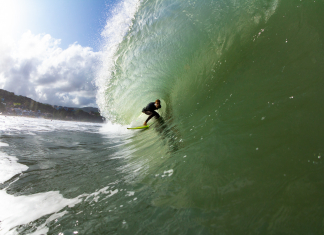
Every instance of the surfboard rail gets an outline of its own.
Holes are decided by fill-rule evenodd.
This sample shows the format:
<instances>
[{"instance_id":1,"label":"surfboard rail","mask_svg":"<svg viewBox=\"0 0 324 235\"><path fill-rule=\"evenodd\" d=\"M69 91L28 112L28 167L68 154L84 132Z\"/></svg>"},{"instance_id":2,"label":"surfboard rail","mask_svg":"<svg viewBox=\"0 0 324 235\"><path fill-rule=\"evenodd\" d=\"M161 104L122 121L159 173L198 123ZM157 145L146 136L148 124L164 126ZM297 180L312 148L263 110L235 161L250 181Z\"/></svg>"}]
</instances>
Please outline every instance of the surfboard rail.
<instances>
[{"instance_id":1,"label":"surfboard rail","mask_svg":"<svg viewBox=\"0 0 324 235\"><path fill-rule=\"evenodd\" d=\"M144 129L149 128L150 125L147 125L145 126L132 127L126 128L129 129Z\"/></svg>"}]
</instances>

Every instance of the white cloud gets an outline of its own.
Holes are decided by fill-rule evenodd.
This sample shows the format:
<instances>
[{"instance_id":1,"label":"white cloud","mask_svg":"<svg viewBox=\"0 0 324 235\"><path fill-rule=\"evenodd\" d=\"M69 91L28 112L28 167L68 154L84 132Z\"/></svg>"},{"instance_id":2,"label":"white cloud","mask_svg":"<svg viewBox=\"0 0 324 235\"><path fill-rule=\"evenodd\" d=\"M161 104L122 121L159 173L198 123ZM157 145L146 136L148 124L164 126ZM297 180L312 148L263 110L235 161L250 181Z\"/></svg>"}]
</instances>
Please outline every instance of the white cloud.
<instances>
[{"instance_id":1,"label":"white cloud","mask_svg":"<svg viewBox=\"0 0 324 235\"><path fill-rule=\"evenodd\" d=\"M96 89L93 80L96 69L100 60L100 52L95 52L89 47L83 47L75 43L64 50L60 47L60 40L52 38L49 34L34 35L29 31L23 35L19 41L15 43L3 42L0 45L0 88L13 92L18 95L26 96L40 102L68 106L95 106Z\"/></svg>"}]
</instances>

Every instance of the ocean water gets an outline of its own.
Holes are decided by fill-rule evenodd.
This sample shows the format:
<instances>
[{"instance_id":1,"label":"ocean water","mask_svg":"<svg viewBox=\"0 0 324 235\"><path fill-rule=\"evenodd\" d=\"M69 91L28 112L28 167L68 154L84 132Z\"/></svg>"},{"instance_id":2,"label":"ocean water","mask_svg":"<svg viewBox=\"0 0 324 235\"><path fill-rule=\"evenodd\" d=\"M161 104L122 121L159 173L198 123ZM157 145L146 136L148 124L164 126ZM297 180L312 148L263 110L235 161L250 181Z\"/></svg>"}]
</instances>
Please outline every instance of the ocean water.
<instances>
[{"instance_id":1,"label":"ocean water","mask_svg":"<svg viewBox=\"0 0 324 235\"><path fill-rule=\"evenodd\" d=\"M0 150L0 234L217 234L324 234L324 171L323 164L324 142L323 108L324 62L324 1L245 0L207 1L148 0L144 1L124 0L110 14L102 34L102 62L95 81L98 88L97 102L102 114L109 120L107 124L91 124L7 117L0 116L1 129ZM153 125L147 130L127 131L126 127L139 124L146 119L141 113L143 106L158 98L162 101L161 120L152 120Z\"/></svg>"}]
</instances>

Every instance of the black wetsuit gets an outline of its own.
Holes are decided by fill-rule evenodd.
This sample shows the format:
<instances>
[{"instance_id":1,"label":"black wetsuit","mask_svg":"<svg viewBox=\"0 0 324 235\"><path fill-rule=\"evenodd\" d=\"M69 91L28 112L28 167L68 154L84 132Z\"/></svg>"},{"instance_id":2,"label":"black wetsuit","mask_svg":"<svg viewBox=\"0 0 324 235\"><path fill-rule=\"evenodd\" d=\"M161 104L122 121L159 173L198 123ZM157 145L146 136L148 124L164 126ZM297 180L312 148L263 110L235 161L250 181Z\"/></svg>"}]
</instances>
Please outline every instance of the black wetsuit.
<instances>
[{"instance_id":1,"label":"black wetsuit","mask_svg":"<svg viewBox=\"0 0 324 235\"><path fill-rule=\"evenodd\" d=\"M153 111L156 110L162 107L161 106L161 105L158 107L155 106L155 102L152 102L147 105L147 106L142 109L142 112L148 115L149 115L149 116L145 122L147 123L151 118L155 116L156 119L160 118L160 116L157 112Z\"/></svg>"}]
</instances>

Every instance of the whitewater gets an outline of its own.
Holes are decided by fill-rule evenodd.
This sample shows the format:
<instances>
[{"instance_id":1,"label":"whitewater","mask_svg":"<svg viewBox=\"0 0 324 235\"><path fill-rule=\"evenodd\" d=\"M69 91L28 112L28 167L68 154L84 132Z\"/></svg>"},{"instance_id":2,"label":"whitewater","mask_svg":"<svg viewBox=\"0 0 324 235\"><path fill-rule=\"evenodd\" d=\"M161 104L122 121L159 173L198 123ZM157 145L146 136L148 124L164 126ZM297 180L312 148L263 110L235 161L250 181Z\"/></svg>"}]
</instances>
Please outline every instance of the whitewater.
<instances>
[{"instance_id":1,"label":"whitewater","mask_svg":"<svg viewBox=\"0 0 324 235\"><path fill-rule=\"evenodd\" d=\"M322 234L324 230L323 178L324 128L323 122L324 26L324 1L242 0L187 1L175 0L126 0L120 2L109 15L106 25L102 32L102 60L94 82L98 88L97 101L100 111L109 121L105 124L91 124L0 116L0 234L227 234ZM146 118L141 113L142 108L156 99L162 100L161 121L152 120L152 126L145 130L127 130L127 127L143 122Z\"/></svg>"}]
</instances>

